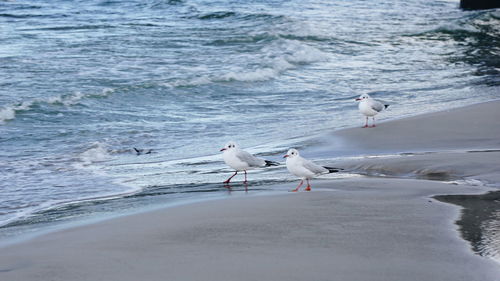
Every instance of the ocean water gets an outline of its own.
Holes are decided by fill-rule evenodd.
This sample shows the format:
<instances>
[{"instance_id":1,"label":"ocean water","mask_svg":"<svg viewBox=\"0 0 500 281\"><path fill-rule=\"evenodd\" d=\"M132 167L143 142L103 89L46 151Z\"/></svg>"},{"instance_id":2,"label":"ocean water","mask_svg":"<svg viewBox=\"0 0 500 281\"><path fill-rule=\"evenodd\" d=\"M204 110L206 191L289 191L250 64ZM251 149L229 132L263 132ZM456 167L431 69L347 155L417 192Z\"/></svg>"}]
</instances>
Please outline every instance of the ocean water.
<instances>
[{"instance_id":1,"label":"ocean water","mask_svg":"<svg viewBox=\"0 0 500 281\"><path fill-rule=\"evenodd\" d=\"M231 139L253 153L277 161L290 146L305 148L312 145L314 137L329 130L362 125L354 98L365 92L392 104L380 119L397 118L500 98L500 10L463 11L458 8L458 1L420 0L398 1L326 0L306 1L286 0L262 1L143 0L115 1L40 1L0 1L0 237L36 231L50 225L190 200L230 195L229 191L220 183L232 173L222 162L219 149ZM250 172L250 191L260 191L267 183L295 180L281 167ZM237 177L233 190L243 192L244 188ZM151 153L136 154L134 147Z\"/></svg>"}]
</instances>

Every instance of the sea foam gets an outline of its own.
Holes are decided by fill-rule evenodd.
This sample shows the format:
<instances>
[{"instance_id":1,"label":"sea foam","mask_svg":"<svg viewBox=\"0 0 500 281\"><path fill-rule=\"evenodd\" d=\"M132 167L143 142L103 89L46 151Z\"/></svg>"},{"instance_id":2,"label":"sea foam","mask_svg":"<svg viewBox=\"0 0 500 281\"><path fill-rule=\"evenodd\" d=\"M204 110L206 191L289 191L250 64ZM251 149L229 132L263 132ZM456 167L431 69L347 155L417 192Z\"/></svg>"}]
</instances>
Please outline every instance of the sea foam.
<instances>
[{"instance_id":1,"label":"sea foam","mask_svg":"<svg viewBox=\"0 0 500 281\"><path fill-rule=\"evenodd\" d=\"M259 60L264 67L255 69L250 71L243 69L236 70L222 75L214 80L217 81L241 81L245 82L260 81L264 81L276 78L277 77L287 70L295 68L299 65L307 64L324 61L328 61L329 58L327 54L316 48L295 40L286 40L284 39L263 49L263 55Z\"/></svg>"},{"instance_id":2,"label":"sea foam","mask_svg":"<svg viewBox=\"0 0 500 281\"><path fill-rule=\"evenodd\" d=\"M25 101L20 104L16 105L8 106L2 109L0 109L0 124L2 124L6 121L14 119L17 111L29 110L34 102L32 101Z\"/></svg>"},{"instance_id":3,"label":"sea foam","mask_svg":"<svg viewBox=\"0 0 500 281\"><path fill-rule=\"evenodd\" d=\"M92 144L91 148L88 149L79 155L79 159L84 166L86 166L96 162L102 162L110 159L111 157L109 154L105 144L98 142L96 142Z\"/></svg>"},{"instance_id":4,"label":"sea foam","mask_svg":"<svg viewBox=\"0 0 500 281\"><path fill-rule=\"evenodd\" d=\"M112 89L107 88L98 93L86 93L76 92L72 94L68 94L49 97L45 99L35 99L28 101L23 101L22 103L8 106L0 109L0 124L3 124L7 121L12 120L16 118L16 113L20 111L27 111L32 109L33 105L38 104L46 104L70 106L77 104L83 99L93 97L104 97L109 95L115 91Z\"/></svg>"},{"instance_id":5,"label":"sea foam","mask_svg":"<svg viewBox=\"0 0 500 281\"><path fill-rule=\"evenodd\" d=\"M249 66L234 66L227 70L218 74L206 75L208 74L200 74L194 78L177 80L164 84L164 86L173 87L184 87L205 85L210 83L239 81L240 82L251 82L266 81L274 79L278 77L288 70L293 69L301 65L305 65L329 60L329 55L319 49L296 40L284 39L280 39L266 47L250 61L257 64L251 67Z\"/></svg>"}]
</instances>

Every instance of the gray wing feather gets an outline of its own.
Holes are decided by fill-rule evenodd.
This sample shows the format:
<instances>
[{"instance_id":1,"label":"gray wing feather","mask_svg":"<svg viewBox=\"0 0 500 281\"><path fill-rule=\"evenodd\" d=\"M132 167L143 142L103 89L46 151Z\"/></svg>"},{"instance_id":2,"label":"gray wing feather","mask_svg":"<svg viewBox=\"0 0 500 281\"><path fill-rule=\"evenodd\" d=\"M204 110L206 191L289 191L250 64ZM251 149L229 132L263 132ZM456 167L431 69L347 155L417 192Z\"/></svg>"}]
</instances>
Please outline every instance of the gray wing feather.
<instances>
[{"instance_id":1,"label":"gray wing feather","mask_svg":"<svg viewBox=\"0 0 500 281\"><path fill-rule=\"evenodd\" d=\"M381 102L373 100L372 105L371 103L371 108L376 111L378 112L382 111L385 107Z\"/></svg>"},{"instance_id":2,"label":"gray wing feather","mask_svg":"<svg viewBox=\"0 0 500 281\"><path fill-rule=\"evenodd\" d=\"M303 164L304 167L314 173L314 174L327 173L328 171L327 169L308 160L304 159Z\"/></svg>"},{"instance_id":3,"label":"gray wing feather","mask_svg":"<svg viewBox=\"0 0 500 281\"><path fill-rule=\"evenodd\" d=\"M241 150L236 153L236 157L241 161L246 163L251 167L261 167L265 165L265 160L258 158L245 151Z\"/></svg>"}]
</instances>

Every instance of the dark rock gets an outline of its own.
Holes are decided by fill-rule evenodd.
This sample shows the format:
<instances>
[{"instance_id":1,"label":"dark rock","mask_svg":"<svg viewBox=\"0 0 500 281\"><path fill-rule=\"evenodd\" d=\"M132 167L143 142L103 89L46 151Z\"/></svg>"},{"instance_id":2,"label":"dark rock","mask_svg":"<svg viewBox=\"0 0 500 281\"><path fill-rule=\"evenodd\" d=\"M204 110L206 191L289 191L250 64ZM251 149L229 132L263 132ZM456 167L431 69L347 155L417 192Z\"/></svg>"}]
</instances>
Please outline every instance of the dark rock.
<instances>
[{"instance_id":1,"label":"dark rock","mask_svg":"<svg viewBox=\"0 0 500 281\"><path fill-rule=\"evenodd\" d=\"M460 8L468 10L491 9L494 8L500 8L500 0L461 0L460 3Z\"/></svg>"}]
</instances>

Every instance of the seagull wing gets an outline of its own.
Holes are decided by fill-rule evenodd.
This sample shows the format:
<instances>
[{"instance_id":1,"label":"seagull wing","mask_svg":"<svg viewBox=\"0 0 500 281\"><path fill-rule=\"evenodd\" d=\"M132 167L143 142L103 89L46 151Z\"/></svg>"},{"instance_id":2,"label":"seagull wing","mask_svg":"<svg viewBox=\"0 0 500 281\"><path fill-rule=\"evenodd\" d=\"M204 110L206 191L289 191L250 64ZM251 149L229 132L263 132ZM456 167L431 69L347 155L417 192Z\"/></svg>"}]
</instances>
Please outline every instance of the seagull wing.
<instances>
[{"instance_id":1,"label":"seagull wing","mask_svg":"<svg viewBox=\"0 0 500 281\"><path fill-rule=\"evenodd\" d=\"M325 168L312 162L312 161L305 159L303 159L302 163L303 167L315 174L317 174L328 173L329 171Z\"/></svg>"},{"instance_id":2,"label":"seagull wing","mask_svg":"<svg viewBox=\"0 0 500 281\"><path fill-rule=\"evenodd\" d=\"M372 109L378 112L382 111L385 107L383 103L380 102L375 100L372 100L370 106Z\"/></svg>"},{"instance_id":3,"label":"seagull wing","mask_svg":"<svg viewBox=\"0 0 500 281\"><path fill-rule=\"evenodd\" d=\"M241 161L246 163L251 167L261 167L266 165L265 160L258 158L247 152L242 150L240 150L234 155Z\"/></svg>"}]
</instances>

